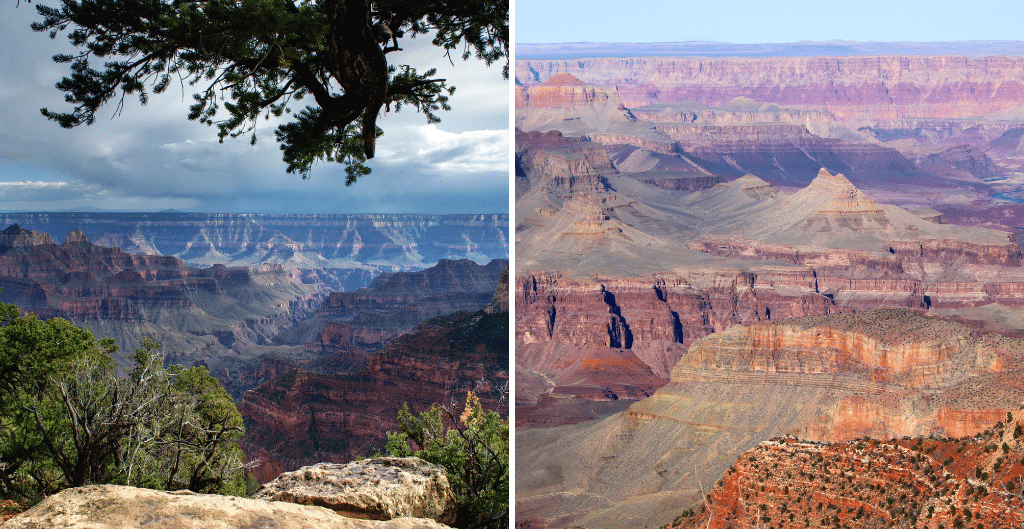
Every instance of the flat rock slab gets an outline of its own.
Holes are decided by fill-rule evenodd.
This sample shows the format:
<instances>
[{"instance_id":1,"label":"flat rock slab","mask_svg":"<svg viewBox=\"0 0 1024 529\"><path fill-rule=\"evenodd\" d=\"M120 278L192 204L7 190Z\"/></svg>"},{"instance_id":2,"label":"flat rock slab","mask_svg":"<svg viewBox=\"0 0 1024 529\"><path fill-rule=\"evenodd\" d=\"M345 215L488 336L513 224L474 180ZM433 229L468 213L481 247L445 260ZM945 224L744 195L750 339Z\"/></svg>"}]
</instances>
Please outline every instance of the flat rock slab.
<instances>
[{"instance_id":1,"label":"flat rock slab","mask_svg":"<svg viewBox=\"0 0 1024 529\"><path fill-rule=\"evenodd\" d=\"M413 518L398 518L387 521L376 521L345 518L325 508L291 503L206 494L184 493L171 493L118 485L95 485L68 489L46 499L30 509L6 522L3 528L46 529L271 529L448 529L433 520Z\"/></svg>"},{"instance_id":2,"label":"flat rock slab","mask_svg":"<svg viewBox=\"0 0 1024 529\"><path fill-rule=\"evenodd\" d=\"M273 481L262 486L252 498L321 506L348 517L384 520L400 517L428 518L444 523L452 523L455 513L454 496L443 468L416 457L399 458L389 457L378 457L343 464L321 463L281 474Z\"/></svg>"}]
</instances>

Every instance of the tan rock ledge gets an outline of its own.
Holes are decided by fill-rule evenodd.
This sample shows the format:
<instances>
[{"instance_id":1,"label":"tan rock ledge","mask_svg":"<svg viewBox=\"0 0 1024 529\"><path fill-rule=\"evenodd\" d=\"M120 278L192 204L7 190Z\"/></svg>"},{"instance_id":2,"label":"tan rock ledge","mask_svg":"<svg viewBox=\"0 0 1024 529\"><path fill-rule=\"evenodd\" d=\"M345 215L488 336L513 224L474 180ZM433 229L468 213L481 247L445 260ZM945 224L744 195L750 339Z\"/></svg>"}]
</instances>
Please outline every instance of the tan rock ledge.
<instances>
[{"instance_id":1,"label":"tan rock ledge","mask_svg":"<svg viewBox=\"0 0 1024 529\"><path fill-rule=\"evenodd\" d=\"M65 490L50 497L4 524L4 529L115 529L146 528L177 529L302 529L314 527L320 529L441 529L448 527L432 520L417 518L398 518L386 521L375 521L346 518L322 507L302 505L291 503L206 494L172 493L115 485L92 485Z\"/></svg>"}]
</instances>

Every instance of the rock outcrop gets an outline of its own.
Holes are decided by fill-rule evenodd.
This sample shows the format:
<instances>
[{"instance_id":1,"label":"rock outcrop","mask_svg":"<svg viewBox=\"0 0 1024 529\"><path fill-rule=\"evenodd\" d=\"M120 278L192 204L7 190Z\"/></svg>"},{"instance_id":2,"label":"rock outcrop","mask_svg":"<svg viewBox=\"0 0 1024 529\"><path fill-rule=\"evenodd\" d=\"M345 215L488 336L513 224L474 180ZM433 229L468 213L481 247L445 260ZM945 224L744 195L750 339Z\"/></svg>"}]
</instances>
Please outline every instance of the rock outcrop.
<instances>
[{"instance_id":1,"label":"rock outcrop","mask_svg":"<svg viewBox=\"0 0 1024 529\"><path fill-rule=\"evenodd\" d=\"M791 437L768 440L740 456L708 493L708 503L688 511L669 526L673 528L724 528L751 522L783 528L823 527L840 524L868 528L895 527L1018 527L1024 520L1024 503L1019 496L1024 465L1018 411L982 434L974 437L949 438L941 437L878 440L868 438L837 444L802 441Z\"/></svg>"},{"instance_id":2,"label":"rock outcrop","mask_svg":"<svg viewBox=\"0 0 1024 529\"><path fill-rule=\"evenodd\" d=\"M609 93L595 86L588 86L573 75L565 73L561 73L553 76L530 92L524 94L522 104L537 107L545 107L550 106L562 108L580 105L585 106L592 106L598 101L605 103L613 98Z\"/></svg>"},{"instance_id":3,"label":"rock outcrop","mask_svg":"<svg viewBox=\"0 0 1024 529\"><path fill-rule=\"evenodd\" d=\"M270 482L263 485L253 498L269 501L280 501L325 507L343 516L362 519L385 520L402 517L428 518L446 524L455 520L455 502L445 469L416 457L402 458L378 457L341 464L322 463L282 474Z\"/></svg>"},{"instance_id":4,"label":"rock outcrop","mask_svg":"<svg viewBox=\"0 0 1024 529\"><path fill-rule=\"evenodd\" d=\"M92 485L65 490L47 498L29 510L9 520L4 524L4 528L27 529L45 528L64 529L114 529L156 527L171 529L251 529L255 528L302 529L313 527L329 529L409 529L418 528L441 529L447 527L432 520L416 518L398 518L386 521L364 520L343 517L326 508L283 502L184 492L164 492L117 485Z\"/></svg>"}]
</instances>

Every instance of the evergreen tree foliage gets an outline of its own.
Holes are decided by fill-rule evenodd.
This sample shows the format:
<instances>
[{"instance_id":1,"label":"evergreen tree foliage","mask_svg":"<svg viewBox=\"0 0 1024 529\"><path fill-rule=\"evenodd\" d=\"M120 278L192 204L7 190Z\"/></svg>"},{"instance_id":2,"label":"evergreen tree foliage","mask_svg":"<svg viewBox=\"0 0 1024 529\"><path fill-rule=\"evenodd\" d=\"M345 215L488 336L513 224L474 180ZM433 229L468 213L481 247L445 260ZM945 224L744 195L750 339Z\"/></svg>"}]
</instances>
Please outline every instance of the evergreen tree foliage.
<instances>
[{"instance_id":1,"label":"evergreen tree foliage","mask_svg":"<svg viewBox=\"0 0 1024 529\"><path fill-rule=\"evenodd\" d=\"M363 163L373 157L375 138L381 134L375 123L381 109L413 107L431 122L439 121L436 111L449 109L448 98L455 90L432 69L420 73L413 66L389 61L387 56L401 50L400 39L427 34L449 57L453 51L465 60L474 56L489 65L506 57L503 75L508 78L508 0L61 0L59 7L36 6L43 19L32 26L35 31L49 32L52 39L64 31L79 53L56 55L54 61L70 65L71 74L56 85L74 107L69 113L42 109L42 114L67 128L94 123L98 109L112 100L118 113L127 95L137 96L141 103L177 84L196 87L188 118L217 127L220 139L249 134L254 143L257 118L289 114L297 101L311 102L292 114L294 120L278 127L275 133L289 171L307 177L314 160L335 161L346 164L347 186L370 171Z\"/></svg>"},{"instance_id":2,"label":"evergreen tree foliage","mask_svg":"<svg viewBox=\"0 0 1024 529\"><path fill-rule=\"evenodd\" d=\"M492 528L508 528L509 521L509 425L496 411L484 411L478 398L469 391L462 413L456 416L454 408L447 408L435 404L428 410L414 416L405 404L398 414L401 432L389 432L385 452L396 457L416 456L445 468L459 508L453 526L463 529Z\"/></svg>"},{"instance_id":3,"label":"evergreen tree foliage","mask_svg":"<svg viewBox=\"0 0 1024 529\"><path fill-rule=\"evenodd\" d=\"M204 368L166 367L158 344L147 339L132 357L134 365L120 376L109 354L116 349L111 340L96 340L91 333L59 318L44 321L31 314L21 317L16 306L0 303L0 497L34 501L68 487L102 483L118 483L164 490L188 489L199 492L244 494L246 490L243 457L237 442L243 433L242 419L230 396Z\"/></svg>"}]
</instances>

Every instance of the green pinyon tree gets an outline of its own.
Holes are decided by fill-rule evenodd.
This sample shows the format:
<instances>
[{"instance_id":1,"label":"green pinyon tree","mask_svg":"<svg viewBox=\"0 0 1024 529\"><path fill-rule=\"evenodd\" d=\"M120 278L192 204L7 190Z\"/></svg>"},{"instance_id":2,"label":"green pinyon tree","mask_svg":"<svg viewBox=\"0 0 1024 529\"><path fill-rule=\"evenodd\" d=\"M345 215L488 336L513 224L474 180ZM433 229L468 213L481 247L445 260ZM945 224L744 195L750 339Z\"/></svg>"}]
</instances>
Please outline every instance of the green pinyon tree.
<instances>
[{"instance_id":1,"label":"green pinyon tree","mask_svg":"<svg viewBox=\"0 0 1024 529\"><path fill-rule=\"evenodd\" d=\"M132 357L134 365L121 375L109 355L116 349L111 340L96 340L91 333L59 318L43 321L34 315L20 316L17 306L0 303L0 498L34 501L68 487L101 483L117 483L167 490L188 489L201 492L245 493L245 464L237 442L243 433L242 419L230 396L204 368L166 367L158 345L148 340Z\"/></svg>"},{"instance_id":2,"label":"green pinyon tree","mask_svg":"<svg viewBox=\"0 0 1024 529\"><path fill-rule=\"evenodd\" d=\"M388 59L401 49L402 39L425 34L449 56L453 51L464 59L474 56L489 65L506 57L503 75L508 78L509 1L505 0L63 0L58 7L36 6L43 19L33 24L33 30L48 32L52 38L65 31L79 53L56 55L54 61L70 65L71 74L56 85L74 107L69 113L41 109L47 117L68 128L94 122L98 108L112 101L119 112L127 95L137 96L141 103L173 86L188 84L197 90L187 118L217 127L220 139L249 134L254 143L256 120L291 113L293 119L274 131L289 171L307 177L314 161L325 160L345 163L348 185L370 171L363 163L374 156L375 139L382 133L375 125L380 112L410 106L423 113L429 122L439 121L436 111L449 109L448 98L455 90L432 69L420 72L410 65ZM292 114L292 106L301 100L304 107Z\"/></svg>"}]
</instances>

